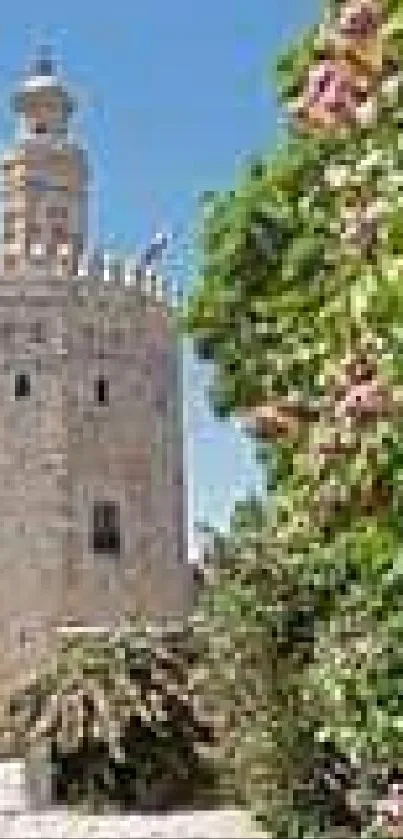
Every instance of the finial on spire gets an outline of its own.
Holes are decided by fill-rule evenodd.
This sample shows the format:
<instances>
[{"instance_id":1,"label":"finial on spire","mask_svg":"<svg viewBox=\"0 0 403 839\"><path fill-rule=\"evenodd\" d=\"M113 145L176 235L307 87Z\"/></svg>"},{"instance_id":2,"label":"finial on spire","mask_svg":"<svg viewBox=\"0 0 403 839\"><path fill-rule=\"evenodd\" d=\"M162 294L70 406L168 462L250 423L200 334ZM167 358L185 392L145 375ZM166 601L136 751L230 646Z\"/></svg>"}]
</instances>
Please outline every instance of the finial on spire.
<instances>
[{"instance_id":1,"label":"finial on spire","mask_svg":"<svg viewBox=\"0 0 403 839\"><path fill-rule=\"evenodd\" d=\"M52 56L52 51L50 45L45 43L41 43L38 48L31 67L30 70L30 74L37 76L44 76L48 77L54 75L54 64Z\"/></svg>"}]
</instances>

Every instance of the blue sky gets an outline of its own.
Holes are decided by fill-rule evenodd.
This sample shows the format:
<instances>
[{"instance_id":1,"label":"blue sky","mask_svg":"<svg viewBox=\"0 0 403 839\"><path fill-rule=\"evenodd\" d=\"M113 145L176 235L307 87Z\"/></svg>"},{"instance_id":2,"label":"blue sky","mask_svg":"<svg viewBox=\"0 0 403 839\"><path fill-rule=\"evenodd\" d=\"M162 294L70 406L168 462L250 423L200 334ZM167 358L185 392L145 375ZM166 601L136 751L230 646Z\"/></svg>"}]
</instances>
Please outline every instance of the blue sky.
<instances>
[{"instance_id":1,"label":"blue sky","mask_svg":"<svg viewBox=\"0 0 403 839\"><path fill-rule=\"evenodd\" d=\"M162 225L184 230L194 221L195 205L199 192L233 185L236 165L249 152L268 149L275 135L277 118L274 91L270 83L270 69L280 47L317 16L318 0L202 0L169 0L99 2L71 0L60 5L51 0L8 3L0 32L1 137L9 137L10 125L7 110L9 92L25 61L34 33L49 35L61 53L66 73L78 90L83 107L81 126L91 153L98 190L94 201L95 215L99 217L99 238L108 245L119 244L129 250L145 242L154 229ZM188 360L187 373L190 389L189 407L195 518L209 518L214 525L225 526L235 497L256 486L257 475L250 446L230 424L219 425L210 417L203 396L208 372ZM182 235L169 262L185 284L192 280L192 252Z\"/></svg>"}]
</instances>

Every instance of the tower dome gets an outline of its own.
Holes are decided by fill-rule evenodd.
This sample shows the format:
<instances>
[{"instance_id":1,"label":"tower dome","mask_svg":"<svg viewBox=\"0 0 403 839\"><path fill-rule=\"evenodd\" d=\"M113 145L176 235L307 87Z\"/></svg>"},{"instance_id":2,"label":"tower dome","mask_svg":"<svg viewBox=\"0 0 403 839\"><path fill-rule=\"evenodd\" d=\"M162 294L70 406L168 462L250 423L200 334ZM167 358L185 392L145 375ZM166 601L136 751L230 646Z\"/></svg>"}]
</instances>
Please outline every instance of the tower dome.
<instances>
[{"instance_id":1,"label":"tower dome","mask_svg":"<svg viewBox=\"0 0 403 839\"><path fill-rule=\"evenodd\" d=\"M30 62L23 79L12 96L11 104L14 111L20 115L25 115L40 97L49 96L59 103L59 107L65 118L69 116L75 109L75 102L69 90L61 78L49 45L41 45Z\"/></svg>"}]
</instances>

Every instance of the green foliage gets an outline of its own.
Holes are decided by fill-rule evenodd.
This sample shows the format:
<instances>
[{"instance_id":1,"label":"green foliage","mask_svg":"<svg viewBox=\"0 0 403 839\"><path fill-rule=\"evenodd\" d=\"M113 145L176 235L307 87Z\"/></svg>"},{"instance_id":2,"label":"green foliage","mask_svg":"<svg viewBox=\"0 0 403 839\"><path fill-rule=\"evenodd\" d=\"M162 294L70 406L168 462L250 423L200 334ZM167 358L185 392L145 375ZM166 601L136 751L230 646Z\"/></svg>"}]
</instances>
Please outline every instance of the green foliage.
<instances>
[{"instance_id":1,"label":"green foliage","mask_svg":"<svg viewBox=\"0 0 403 839\"><path fill-rule=\"evenodd\" d=\"M59 798L74 803L86 801L93 807L97 803L113 803L123 806L168 806L211 791L214 777L211 761L215 738L213 718L203 697L197 672L197 651L201 636L192 625L153 627L133 622L115 633L92 637L74 635L62 642L50 664L11 701L9 729L22 752L29 756L45 743L55 771L56 791Z\"/></svg>"},{"instance_id":2,"label":"green foliage","mask_svg":"<svg viewBox=\"0 0 403 839\"><path fill-rule=\"evenodd\" d=\"M364 804L378 795L375 780L383 765L402 767L400 674L401 624L399 607L401 583L402 442L401 421L396 415L364 423L348 422L335 412L333 385L347 355L361 349L375 352L379 374L391 389L402 382L400 190L402 85L377 86L377 116L370 124L327 136L291 130L287 142L272 155L243 169L232 192L211 196L200 220L201 278L186 302L183 320L199 355L214 362L215 376L211 402L220 415L243 413L245 409L284 396L318 401L321 416L295 446L286 442L276 447L274 481L277 491L264 515L256 516L252 509L234 518L227 545L217 544L216 571L204 594L203 607L212 627L209 672L210 686L226 701L231 732L226 753L229 777L242 801L251 804L273 836L322 837L364 835L374 813ZM283 104L299 93L305 73L322 51L318 27L314 27L278 61L279 97ZM385 57L399 63L402 51L400 3L388 1L382 35ZM373 208L375 223L367 229L357 213L353 238L348 239L348 208L356 210L363 195ZM350 768L337 792L325 778L334 771L339 754ZM320 446L336 436L341 441L338 457L319 458ZM334 2L329 9L335 15L340 4Z\"/></svg>"},{"instance_id":3,"label":"green foliage","mask_svg":"<svg viewBox=\"0 0 403 839\"><path fill-rule=\"evenodd\" d=\"M305 31L300 37L298 41L290 46L279 58L276 65L276 77L278 94L280 103L285 103L299 95L306 73L313 60L320 50L318 32L318 26L313 26Z\"/></svg>"}]
</instances>

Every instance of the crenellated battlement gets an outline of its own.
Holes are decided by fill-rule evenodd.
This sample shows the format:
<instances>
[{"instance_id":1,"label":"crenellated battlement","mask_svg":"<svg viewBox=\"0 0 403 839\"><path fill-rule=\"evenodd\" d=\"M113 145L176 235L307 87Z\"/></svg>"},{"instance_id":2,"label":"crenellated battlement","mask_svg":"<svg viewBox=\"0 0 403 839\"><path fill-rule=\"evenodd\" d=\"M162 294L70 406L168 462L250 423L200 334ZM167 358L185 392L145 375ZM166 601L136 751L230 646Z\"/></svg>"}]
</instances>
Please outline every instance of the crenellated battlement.
<instances>
[{"instance_id":1,"label":"crenellated battlement","mask_svg":"<svg viewBox=\"0 0 403 839\"><path fill-rule=\"evenodd\" d=\"M75 282L96 280L102 282L104 286L113 289L125 290L129 293L134 292L154 301L164 302L166 296L162 276L157 266L145 263L144 258L119 256L110 252L83 254L79 259L77 271L72 279Z\"/></svg>"}]
</instances>

